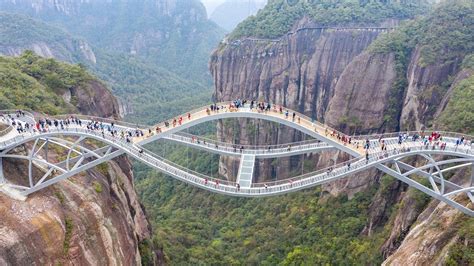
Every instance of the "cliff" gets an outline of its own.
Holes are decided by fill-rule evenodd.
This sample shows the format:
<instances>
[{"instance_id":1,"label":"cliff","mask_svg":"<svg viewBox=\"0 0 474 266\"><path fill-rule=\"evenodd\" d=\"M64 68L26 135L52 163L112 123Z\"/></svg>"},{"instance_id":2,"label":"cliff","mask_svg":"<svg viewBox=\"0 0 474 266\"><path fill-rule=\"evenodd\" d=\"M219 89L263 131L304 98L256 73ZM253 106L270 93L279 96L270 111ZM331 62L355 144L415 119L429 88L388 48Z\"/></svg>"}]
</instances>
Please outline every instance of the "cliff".
<instances>
[{"instance_id":1,"label":"cliff","mask_svg":"<svg viewBox=\"0 0 474 266\"><path fill-rule=\"evenodd\" d=\"M210 69L214 79L216 101L227 101L239 98L262 100L283 105L303 113L320 121L326 121L327 113L336 112L328 117L340 125L340 119L349 112L344 110L345 106L337 106L338 99L344 100L347 96L335 88L347 87L348 83L361 81L366 83L349 86L355 90L371 85L371 91L378 91L379 84L384 82L387 91L390 87L390 81L383 81L385 73L375 63L383 64L388 61L393 61L393 57L377 58L366 55L359 58L358 57L382 31L368 30L349 30L310 29L300 30L277 41L255 41L247 39L239 44L229 44L221 47L211 55ZM251 134L234 133L233 137L241 143L264 144L269 140L273 143L283 143L301 140L302 136L293 130L268 123L241 121L242 128L246 129L247 123L256 124ZM258 169L258 177L272 176L271 173L277 172L278 178L288 177L292 158L281 160L277 167L272 165L270 160L263 161ZM378 107L366 104L369 99L359 102L351 108L359 108L363 112L376 112L385 108L381 102ZM224 169L226 165L235 165L223 171L229 179L236 176L235 166L239 166L229 158L225 158L220 165ZM371 67L370 78L360 74L360 78L356 80L351 77L348 68L351 63L354 72ZM313 22L305 18L296 25L294 29L302 29L314 26ZM227 130L219 129L220 140L233 141L229 134L222 134ZM295 157L293 166L298 165L301 157ZM359 90L360 100L367 91ZM345 72L348 78L340 79ZM334 102L329 110L330 101ZM392 67L383 65L388 69Z\"/></svg>"},{"instance_id":2,"label":"cliff","mask_svg":"<svg viewBox=\"0 0 474 266\"><path fill-rule=\"evenodd\" d=\"M93 169L75 176L31 195L24 202L12 199L0 193L0 265L54 265L58 264L77 265L133 265L148 264L158 261L150 243L151 229L134 189L134 178L130 161L124 156L107 163L104 163ZM27 88L30 92L30 101L39 101L40 105L37 110L44 111L48 102L64 102L56 106L62 110L104 117L119 117L117 101L109 90L98 80L84 74L88 77L65 90L52 89L46 84L34 85L32 77ZM29 62L40 65L56 64L53 69L69 77L73 76L70 71L77 74L78 69L72 68L68 65L40 58L31 54L25 54L18 58L3 59L0 73L8 71L11 76L21 77L26 74L16 72L11 66L19 66L19 63L9 65L4 62ZM27 170L27 166L24 161L8 159L3 161L6 178L22 180ZM20 98L9 98L5 104L12 104L15 108L23 106ZM41 81L41 75L51 76L50 70L42 69L34 77ZM63 156L60 151L51 150L51 159L55 160ZM39 90L43 96L51 95L47 100L38 99L35 90ZM27 147L19 147L14 152L25 153ZM3 79L6 91L12 83ZM17 93L23 90L20 86L16 86ZM40 169L34 169L35 173L41 174ZM59 94L54 99L52 92Z\"/></svg>"}]
</instances>

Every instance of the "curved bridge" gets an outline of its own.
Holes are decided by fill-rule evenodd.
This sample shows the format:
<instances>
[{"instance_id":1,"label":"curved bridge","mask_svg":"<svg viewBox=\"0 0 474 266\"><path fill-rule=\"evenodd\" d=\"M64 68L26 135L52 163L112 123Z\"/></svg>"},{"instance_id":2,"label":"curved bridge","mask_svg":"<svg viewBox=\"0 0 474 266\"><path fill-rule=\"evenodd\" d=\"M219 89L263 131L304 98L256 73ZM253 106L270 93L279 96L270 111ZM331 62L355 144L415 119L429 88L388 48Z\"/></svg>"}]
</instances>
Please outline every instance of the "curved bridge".
<instances>
[{"instance_id":1,"label":"curved bridge","mask_svg":"<svg viewBox=\"0 0 474 266\"><path fill-rule=\"evenodd\" d=\"M94 117L77 115L71 115L48 117L49 122L44 120L45 115L35 116L29 113L15 114L11 111L4 111L3 122L21 124L22 131L14 130L0 137L0 190L14 197L23 197L112 159L122 154L126 154L144 163L177 179L210 191L233 196L258 197L277 195L300 190L336 180L374 167L473 217L474 211L466 206L467 202L474 203L474 150L467 139L460 134L445 132L437 132L442 135L425 136L421 133L409 132L363 136L348 136L301 114L280 106L275 105L260 109L247 106L236 108L230 103L220 103L217 110L211 110L207 107L197 109L171 120L165 121L151 127ZM276 122L294 128L314 138L314 140L289 144L268 146L244 146L219 142L178 132L204 122L226 118L253 118ZM218 154L241 157L241 161L238 175L235 182L217 179L195 172L173 163L143 148L143 145L159 139L165 139ZM260 183L253 183L253 169L256 158L273 158L321 151L328 149L336 149L349 154L353 159L319 170L289 179ZM5 158L24 160L28 166L27 178L22 182L12 183L3 173L1 160ZM445 175L452 171L461 168L470 168L470 176L460 184L446 179ZM63 153L62 161L52 160L48 147L53 145ZM405 159L417 157L425 161L423 165L409 165ZM26 147L28 152L21 155L13 150L19 147ZM91 140L102 145L91 149L87 144ZM37 174L36 168L41 169L41 174ZM468 136L469 140L474 140L473 136ZM425 180L420 182L420 177Z\"/></svg>"}]
</instances>

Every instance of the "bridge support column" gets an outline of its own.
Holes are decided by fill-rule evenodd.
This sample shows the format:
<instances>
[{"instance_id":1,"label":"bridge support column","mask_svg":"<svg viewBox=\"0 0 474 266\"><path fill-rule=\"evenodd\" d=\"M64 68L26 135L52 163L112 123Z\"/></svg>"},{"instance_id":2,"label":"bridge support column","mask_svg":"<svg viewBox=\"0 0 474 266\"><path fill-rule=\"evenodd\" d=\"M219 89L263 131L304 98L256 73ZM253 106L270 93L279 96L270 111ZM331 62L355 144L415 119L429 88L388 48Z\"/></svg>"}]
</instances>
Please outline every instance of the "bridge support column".
<instances>
[{"instance_id":1,"label":"bridge support column","mask_svg":"<svg viewBox=\"0 0 474 266\"><path fill-rule=\"evenodd\" d=\"M6 182L4 177L3 166L3 160L0 156L0 184L4 184Z\"/></svg>"},{"instance_id":2,"label":"bridge support column","mask_svg":"<svg viewBox=\"0 0 474 266\"><path fill-rule=\"evenodd\" d=\"M253 155L242 155L241 157L237 180L236 182L240 185L241 188L250 188L252 183L253 178L253 174L255 162L255 156Z\"/></svg>"},{"instance_id":3,"label":"bridge support column","mask_svg":"<svg viewBox=\"0 0 474 266\"><path fill-rule=\"evenodd\" d=\"M421 184L386 166L381 164L376 167L380 170L392 176L425 193L436 199L441 201L449 205L470 216L474 216L474 211L443 195Z\"/></svg>"},{"instance_id":4,"label":"bridge support column","mask_svg":"<svg viewBox=\"0 0 474 266\"><path fill-rule=\"evenodd\" d=\"M471 177L470 186L473 187L474 187L474 162L471 166Z\"/></svg>"}]
</instances>

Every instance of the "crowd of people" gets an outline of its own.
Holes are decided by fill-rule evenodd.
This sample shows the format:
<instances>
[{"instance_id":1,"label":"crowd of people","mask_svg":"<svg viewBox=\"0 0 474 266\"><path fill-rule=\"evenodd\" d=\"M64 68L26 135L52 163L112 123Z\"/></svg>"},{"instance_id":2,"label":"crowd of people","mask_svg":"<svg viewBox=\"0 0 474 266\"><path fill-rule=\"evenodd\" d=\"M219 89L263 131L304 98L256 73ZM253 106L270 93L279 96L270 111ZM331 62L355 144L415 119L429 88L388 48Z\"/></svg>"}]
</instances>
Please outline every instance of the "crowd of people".
<instances>
[{"instance_id":1,"label":"crowd of people","mask_svg":"<svg viewBox=\"0 0 474 266\"><path fill-rule=\"evenodd\" d=\"M122 139L129 143L135 138L144 137L144 133L140 128L133 129L126 127L116 126L114 122L107 123L93 119L87 120L81 120L79 117L71 116L64 119L52 119L47 117L39 119L33 124L26 122L25 116L25 112L18 110L14 114L0 115L5 119L9 121L12 126L16 127L17 133L34 132L48 132L53 129L62 130L72 127L77 127L85 129L89 131L98 132L105 138L105 135ZM269 103L237 99L226 105L213 104L206 108L206 113L218 112L223 110L228 111L237 111L241 108L247 107L251 110L255 110L259 112L267 112L272 111L277 112L294 122L301 123L301 117L295 112L291 112L281 106L273 105ZM359 145L363 145L365 152L365 158L368 163L369 159L369 150L382 151L387 151L390 145L394 145L395 141L393 137L389 138L393 141L387 144L388 137L380 136L377 144L376 140L367 138L363 140L349 136L332 129L325 128L325 136L330 137L346 145L353 145L359 150ZM440 132L433 131L430 135L422 131L418 133L399 133L397 137L398 144L402 151L409 151L409 145L406 149L404 143L409 141L422 143L427 150L430 146L433 149L445 150L447 146L447 142ZM190 112L185 115L173 118L165 122L163 126L158 125L155 129L149 128L148 135L154 135L153 131L157 133L163 133L163 127L168 128L182 125L186 119L190 122L192 115ZM456 148L461 146L471 149L474 144L474 139L468 140L462 136L455 141ZM235 152L243 153L245 146L234 144L232 147ZM193 136L191 141L200 144L201 142L206 145L206 141ZM292 147L290 143L287 148L287 151L291 151ZM219 186L219 181L215 180L215 186ZM333 169L329 168L328 173L331 173ZM220 148L216 142L214 147ZM144 150L140 149L139 153L142 154ZM240 185L236 184L239 191ZM270 152L271 146L267 146ZM208 183L207 178L204 182ZM347 168L350 169L350 163Z\"/></svg>"}]
</instances>

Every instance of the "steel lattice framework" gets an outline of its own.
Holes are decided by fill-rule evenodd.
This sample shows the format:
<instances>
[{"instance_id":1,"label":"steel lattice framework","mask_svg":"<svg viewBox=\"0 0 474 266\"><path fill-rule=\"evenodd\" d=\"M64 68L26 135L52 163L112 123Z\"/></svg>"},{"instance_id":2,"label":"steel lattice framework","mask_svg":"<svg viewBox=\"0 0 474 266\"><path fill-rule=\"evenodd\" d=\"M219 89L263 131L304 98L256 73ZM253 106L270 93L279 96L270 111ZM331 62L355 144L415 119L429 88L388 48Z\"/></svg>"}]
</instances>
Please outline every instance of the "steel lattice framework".
<instances>
[{"instance_id":1,"label":"steel lattice framework","mask_svg":"<svg viewBox=\"0 0 474 266\"><path fill-rule=\"evenodd\" d=\"M163 122L151 127L131 124L96 117L73 115L76 119L81 119L82 125L72 123L61 127L52 126L41 132L31 129L21 133L15 130L6 130L0 139L0 190L14 197L23 197L108 161L120 155L125 154L177 179L210 191L227 195L249 197L260 197L283 194L311 187L336 180L371 168L375 168L473 217L474 213L465 203L474 204L474 150L467 141L459 142L464 138L461 134L442 132L442 141L427 141L422 138L411 138L416 132L408 132L378 135L362 136L347 136L327 126L314 121L303 115L284 108L285 113L276 109L265 111L245 107L237 108L229 107L229 103L222 103L219 111L211 111L205 107L191 111L172 125L167 125ZM314 140L281 145L237 147L233 144L218 142L180 133L186 128L209 121L225 118L249 118L262 119L286 125L311 136ZM159 139L166 139L217 154L241 157L241 163L236 182L217 179L195 172L167 160L143 148L143 145ZM253 183L253 165L256 158L272 158L317 152L329 149L336 149L351 155L352 159L320 170L284 180L262 183ZM24 182L13 183L4 174L3 159L25 161L28 168ZM465 167L471 174L460 185L445 178L448 173ZM15 120L34 124L39 116L26 113ZM110 128L116 132L146 132L128 140L119 134L111 134ZM89 130L85 125L92 121L100 122L101 129ZM63 121L70 119L71 115L48 118L52 120ZM56 153L62 152L61 160L50 154L52 145ZM286 115L286 110L291 114L295 113L294 117ZM11 114L11 111L1 111L5 114ZM416 166L406 162L417 162ZM440 147L439 142L446 144Z\"/></svg>"}]
</instances>

